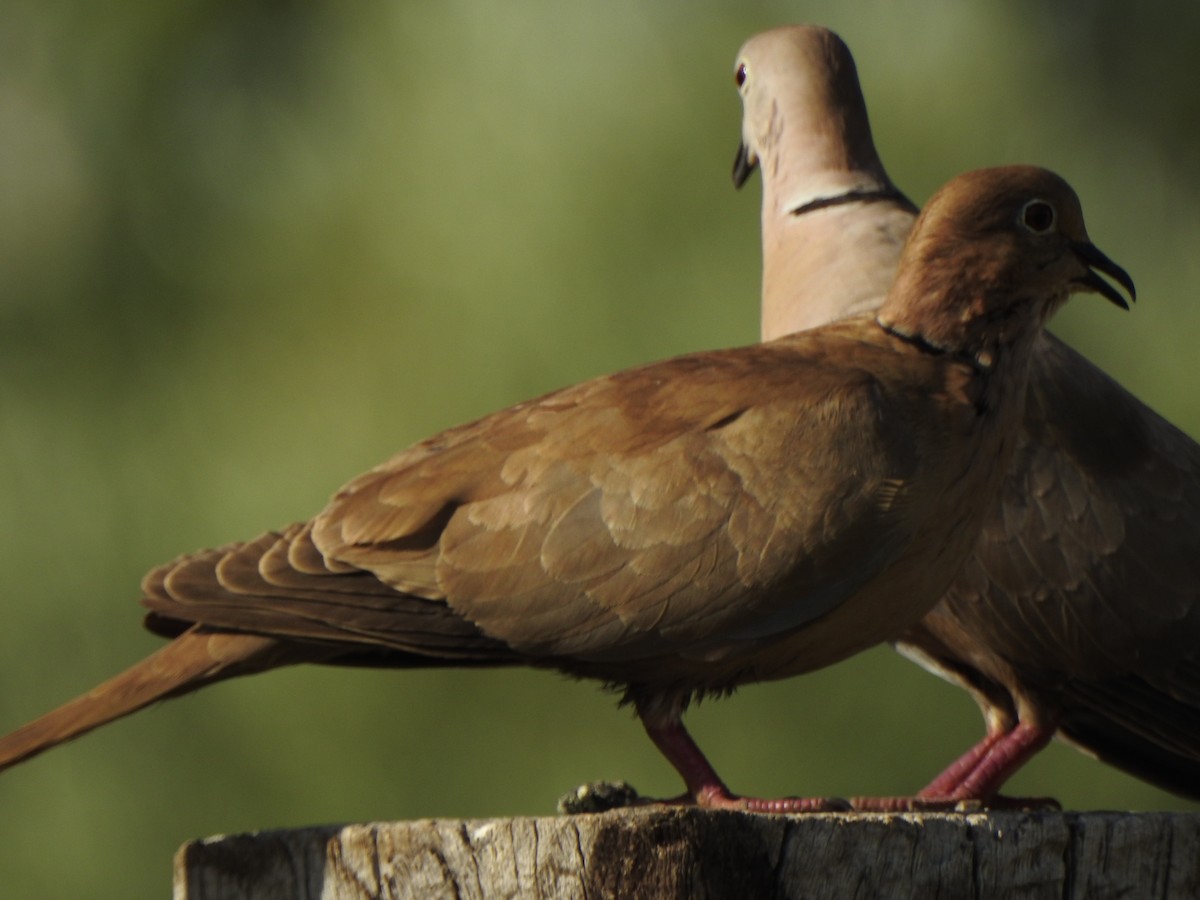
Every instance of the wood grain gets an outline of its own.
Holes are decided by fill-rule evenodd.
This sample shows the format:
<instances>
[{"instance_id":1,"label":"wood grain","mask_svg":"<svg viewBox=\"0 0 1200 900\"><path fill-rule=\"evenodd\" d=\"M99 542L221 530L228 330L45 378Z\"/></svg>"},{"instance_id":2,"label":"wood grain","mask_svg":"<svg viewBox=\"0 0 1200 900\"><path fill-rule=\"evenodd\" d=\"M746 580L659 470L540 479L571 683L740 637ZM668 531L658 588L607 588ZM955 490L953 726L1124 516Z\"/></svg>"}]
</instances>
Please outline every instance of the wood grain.
<instances>
[{"instance_id":1,"label":"wood grain","mask_svg":"<svg viewBox=\"0 0 1200 900\"><path fill-rule=\"evenodd\" d=\"M466 820L428 820L321 827L206 839L183 845L175 859L176 900L283 900L397 900L401 898L694 898L713 897L856 898L887 896L978 898L1200 897L1200 814L1122 813L825 814L778 816L662 807L573 816Z\"/></svg>"}]
</instances>

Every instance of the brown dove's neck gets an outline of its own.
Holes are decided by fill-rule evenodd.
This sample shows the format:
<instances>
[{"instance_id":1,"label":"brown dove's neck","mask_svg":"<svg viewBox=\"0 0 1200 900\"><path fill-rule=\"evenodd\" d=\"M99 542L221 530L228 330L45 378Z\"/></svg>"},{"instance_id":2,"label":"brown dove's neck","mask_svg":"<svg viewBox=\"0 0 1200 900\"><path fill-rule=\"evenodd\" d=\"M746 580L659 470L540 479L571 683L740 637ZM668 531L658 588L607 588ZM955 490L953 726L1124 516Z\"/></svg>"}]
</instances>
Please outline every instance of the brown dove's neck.
<instances>
[{"instance_id":1,"label":"brown dove's neck","mask_svg":"<svg viewBox=\"0 0 1200 900\"><path fill-rule=\"evenodd\" d=\"M1029 349L1040 329L1053 312L1067 300L1066 294L1047 296L1032 293L1014 300L1011 285L1004 272L984 255L971 260L969 253L962 253L958 269L952 271L927 261L917 264L901 265L891 289L879 310L877 320L885 329L916 344L972 361L984 369L991 369L1000 358L1002 347L1009 347L1004 356L1013 357L1015 348ZM1033 315L1019 313L1021 306L1034 309ZM905 257L907 263L919 253Z\"/></svg>"},{"instance_id":2,"label":"brown dove's neck","mask_svg":"<svg viewBox=\"0 0 1200 900\"><path fill-rule=\"evenodd\" d=\"M978 349L951 349L934 343L920 333L907 333L885 322L881 311L877 319L879 326L892 337L927 354L949 358L958 362L958 366L948 366L947 392L971 404L979 414L989 414L994 422L998 420L1009 422L1004 428L1009 429L1011 416L1019 416L1019 410L1023 408L1033 351L1040 331L1035 329L1008 342L989 343Z\"/></svg>"}]
</instances>

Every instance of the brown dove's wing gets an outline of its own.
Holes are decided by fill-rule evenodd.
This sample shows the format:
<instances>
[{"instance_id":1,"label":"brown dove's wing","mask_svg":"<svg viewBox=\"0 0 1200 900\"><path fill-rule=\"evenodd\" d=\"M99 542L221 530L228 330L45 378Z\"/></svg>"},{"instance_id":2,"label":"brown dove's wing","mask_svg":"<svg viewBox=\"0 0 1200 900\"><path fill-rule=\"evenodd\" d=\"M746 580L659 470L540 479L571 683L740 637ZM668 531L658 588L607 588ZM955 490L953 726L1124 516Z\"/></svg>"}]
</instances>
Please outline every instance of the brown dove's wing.
<instances>
[{"instance_id":1,"label":"brown dove's wing","mask_svg":"<svg viewBox=\"0 0 1200 900\"><path fill-rule=\"evenodd\" d=\"M885 405L913 400L893 397L866 371L888 350L847 339L835 365L815 352L837 342L802 334L764 347L692 355L602 378L523 404L417 445L347 485L313 523L313 541L324 558L368 571L403 594L446 602L456 614L522 653L603 661L676 653L703 654L715 644L757 639L797 628L827 613L893 560L910 541L918 513L906 489L919 467L914 431L882 428ZM843 460L860 461L852 472Z\"/></svg>"},{"instance_id":2,"label":"brown dove's wing","mask_svg":"<svg viewBox=\"0 0 1200 900\"><path fill-rule=\"evenodd\" d=\"M328 644L346 645L340 654L320 654L320 661L382 665L428 665L437 658L456 665L495 664L522 661L504 643L487 638L442 603L400 594L367 572L338 565L333 572L311 544L310 523L300 523L250 541L183 556L148 573L142 582L143 604L151 609L146 625L160 635L174 637L196 624Z\"/></svg>"},{"instance_id":3,"label":"brown dove's wing","mask_svg":"<svg viewBox=\"0 0 1200 900\"><path fill-rule=\"evenodd\" d=\"M890 563L907 544L931 494L914 490L918 441L926 447L923 466L936 473L938 438L922 427L932 366L852 337L841 342L801 335L773 345L683 357L573 387L435 436L350 483L313 523L175 560L146 576L143 596L152 630L173 636L194 623L342 646L328 661L391 665L529 662L529 655L609 660L653 656L666 650L704 655L716 641L729 645L773 636L822 616ZM868 369L888 366L910 391L887 391ZM901 402L910 430L883 429ZM865 323L838 326L856 337Z\"/></svg>"}]
</instances>

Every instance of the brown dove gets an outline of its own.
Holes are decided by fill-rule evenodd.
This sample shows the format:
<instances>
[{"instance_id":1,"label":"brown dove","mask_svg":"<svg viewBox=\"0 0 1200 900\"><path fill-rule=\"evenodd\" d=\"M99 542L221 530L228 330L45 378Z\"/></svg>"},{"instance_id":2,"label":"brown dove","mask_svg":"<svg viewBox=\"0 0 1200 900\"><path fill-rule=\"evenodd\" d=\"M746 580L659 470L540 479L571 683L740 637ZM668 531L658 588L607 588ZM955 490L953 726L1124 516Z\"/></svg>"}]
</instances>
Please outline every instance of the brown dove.
<instances>
[{"instance_id":1,"label":"brown dove","mask_svg":"<svg viewBox=\"0 0 1200 900\"><path fill-rule=\"evenodd\" d=\"M1200 520L1200 446L1145 406L1068 345L1046 333L1035 342L1025 416L1013 462L966 567L938 606L896 643L901 652L972 692L986 716L987 736L928 786L922 797L992 800L1006 779L1056 734L1084 751L1175 793L1200 798L1200 546L1192 524ZM746 112L734 181L740 186L756 161L763 172L763 338L767 340L873 308L883 300L900 253L899 236L913 219L878 161L850 51L836 35L819 27L793 26L756 35L741 49L735 73ZM818 209L804 208L818 194L826 202ZM830 183L848 186L835 196Z\"/></svg>"},{"instance_id":2,"label":"brown dove","mask_svg":"<svg viewBox=\"0 0 1200 900\"><path fill-rule=\"evenodd\" d=\"M173 640L156 654L57 710L0 740L1 769L139 708L228 677L299 662L384 666L524 664L555 669L617 686L687 786L686 800L707 806L783 811L829 808L817 799L757 800L731 794L684 729L681 716L691 698L817 669L899 634L940 598L973 543L1014 443L1031 349L1045 318L1074 291L1094 291L1125 307L1124 299L1096 270L1133 290L1129 277L1089 242L1077 198L1065 181L1042 169L1020 167L973 172L951 182L930 203L908 246L893 287L879 311L761 345L685 356L576 385L429 438L347 484L317 517L251 541L185 556L151 572L143 582L148 628Z\"/></svg>"}]
</instances>

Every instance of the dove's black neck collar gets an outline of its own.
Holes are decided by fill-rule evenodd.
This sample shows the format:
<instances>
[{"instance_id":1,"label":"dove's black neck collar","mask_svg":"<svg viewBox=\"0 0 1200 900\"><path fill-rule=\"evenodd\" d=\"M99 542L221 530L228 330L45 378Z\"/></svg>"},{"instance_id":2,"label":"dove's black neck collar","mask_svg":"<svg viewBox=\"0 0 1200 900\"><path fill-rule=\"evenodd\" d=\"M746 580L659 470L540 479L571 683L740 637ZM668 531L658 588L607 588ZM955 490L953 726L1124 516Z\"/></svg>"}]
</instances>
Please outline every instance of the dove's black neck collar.
<instances>
[{"instance_id":1,"label":"dove's black neck collar","mask_svg":"<svg viewBox=\"0 0 1200 900\"><path fill-rule=\"evenodd\" d=\"M947 349L929 341L924 336L917 334L910 334L896 328L892 325L876 318L876 323L887 333L898 339L915 347L923 353L935 356L948 355Z\"/></svg>"},{"instance_id":2,"label":"dove's black neck collar","mask_svg":"<svg viewBox=\"0 0 1200 900\"><path fill-rule=\"evenodd\" d=\"M893 202L915 213L918 208L901 192L894 188L884 188L882 189L854 189L835 195L815 198L791 210L789 215L796 217L812 212L832 207L856 203Z\"/></svg>"},{"instance_id":3,"label":"dove's black neck collar","mask_svg":"<svg viewBox=\"0 0 1200 900\"><path fill-rule=\"evenodd\" d=\"M923 335L906 333L876 318L876 323L887 333L900 340L913 346L923 353L934 356L947 356L954 360L965 364L981 375L989 375L995 367L996 353L988 353L984 359L977 353L959 351L955 352L928 340Z\"/></svg>"},{"instance_id":4,"label":"dove's black neck collar","mask_svg":"<svg viewBox=\"0 0 1200 900\"><path fill-rule=\"evenodd\" d=\"M955 352L930 341L920 334L908 334L876 318L876 323L886 332L899 340L912 346L922 353L932 356L946 357L969 368L974 374L978 386L971 402L977 414L982 415L988 412L991 407L990 388L995 370L996 355L965 352Z\"/></svg>"}]
</instances>

